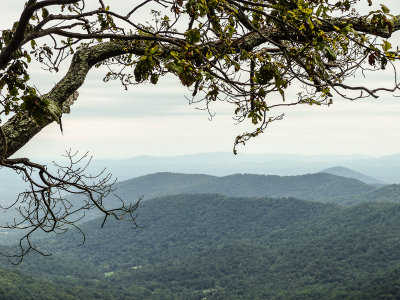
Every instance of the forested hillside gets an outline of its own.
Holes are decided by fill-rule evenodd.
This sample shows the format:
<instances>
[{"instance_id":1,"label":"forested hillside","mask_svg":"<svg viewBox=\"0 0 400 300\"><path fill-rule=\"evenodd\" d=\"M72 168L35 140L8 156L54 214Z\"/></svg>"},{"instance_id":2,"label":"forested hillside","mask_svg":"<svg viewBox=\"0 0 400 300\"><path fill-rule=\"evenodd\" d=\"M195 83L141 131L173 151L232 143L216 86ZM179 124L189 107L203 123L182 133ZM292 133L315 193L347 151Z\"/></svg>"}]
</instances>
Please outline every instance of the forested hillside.
<instances>
[{"instance_id":1,"label":"forested hillside","mask_svg":"<svg viewBox=\"0 0 400 300\"><path fill-rule=\"evenodd\" d=\"M198 174L169 173L165 172L147 175L116 183L116 191L104 200L106 207L110 208L120 205L120 198L128 203L135 202L143 196L144 201L157 197L175 194L216 193L228 196L241 197L294 197L300 199L345 204L355 204L367 201L375 201L374 192L379 189L355 179L322 173L293 176L260 175L248 174L238 174L220 177ZM1 221L0 225L19 217L19 211L12 209L0 212ZM0 231L0 242L6 244L15 241L15 232L8 231L6 232ZM86 212L85 221L96 218L100 213L96 210ZM69 200L72 205L79 202L79 196L69 196ZM396 202L398 201L394 194L386 196L385 201Z\"/></svg>"},{"instance_id":2,"label":"forested hillside","mask_svg":"<svg viewBox=\"0 0 400 300\"><path fill-rule=\"evenodd\" d=\"M400 185L392 184L394 185L389 185L374 189L368 192L355 195L351 195L335 197L327 200L330 202L334 202L340 204L348 205L352 205L365 202L387 202L400 203Z\"/></svg>"},{"instance_id":3,"label":"forested hillside","mask_svg":"<svg viewBox=\"0 0 400 300\"><path fill-rule=\"evenodd\" d=\"M293 197L308 200L326 201L331 198L337 197L354 195L369 192L375 188L358 180L329 174L322 173L293 176L260 175L248 174L238 174L220 177L206 175L171 173L157 173L136 178L118 183L116 194L123 198L131 198L135 199L139 196L144 196L144 199L149 199L160 196L185 193L189 194L198 193L216 193L228 196L243 197Z\"/></svg>"},{"instance_id":4,"label":"forested hillside","mask_svg":"<svg viewBox=\"0 0 400 300\"><path fill-rule=\"evenodd\" d=\"M326 173L330 174L344 177L349 178L353 178L361 181L368 184L376 185L380 185L384 184L383 182L369 176L367 176L361 173L348 168L343 167L339 166L335 166L335 167L328 168L321 171L319 172L322 173Z\"/></svg>"},{"instance_id":5,"label":"forested hillside","mask_svg":"<svg viewBox=\"0 0 400 300\"><path fill-rule=\"evenodd\" d=\"M28 256L18 268L25 273L46 278L55 278L60 282L71 280L88 280L88 284L103 283L105 289L117 287L123 300L133 288L142 291L143 299L246 299L344 299L352 295L361 299L373 289L376 295L396 295L397 289L387 290L383 278L390 278L394 283L398 278L396 269L400 266L400 205L389 203L369 203L347 207L287 198L278 199L262 198L233 198L212 194L169 196L143 202L139 211L138 223L145 229L130 230L128 224L109 222L100 230L100 220L94 220L81 227L86 233L86 244L81 247L75 247L81 240L76 231L44 240L40 244L55 255L50 257ZM373 287L367 282L376 282Z\"/></svg>"},{"instance_id":6,"label":"forested hillside","mask_svg":"<svg viewBox=\"0 0 400 300\"><path fill-rule=\"evenodd\" d=\"M128 299L141 299L142 294L140 289L131 288L120 291L110 286L103 283L83 280L78 281L74 280L66 279L60 282L55 282L45 279L35 279L30 276L24 275L18 272L0 269L0 300L51 300L55 299L66 300L97 299L102 299L106 300L113 299L121 299L121 297Z\"/></svg>"}]
</instances>

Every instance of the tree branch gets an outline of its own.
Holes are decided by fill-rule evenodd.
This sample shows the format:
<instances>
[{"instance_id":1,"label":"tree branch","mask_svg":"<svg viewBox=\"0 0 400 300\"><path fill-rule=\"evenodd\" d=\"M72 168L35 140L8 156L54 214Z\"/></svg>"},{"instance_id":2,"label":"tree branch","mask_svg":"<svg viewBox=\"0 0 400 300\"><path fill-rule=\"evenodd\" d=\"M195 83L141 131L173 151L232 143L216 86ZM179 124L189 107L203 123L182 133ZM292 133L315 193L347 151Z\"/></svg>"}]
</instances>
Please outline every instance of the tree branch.
<instances>
[{"instance_id":1,"label":"tree branch","mask_svg":"<svg viewBox=\"0 0 400 300\"><path fill-rule=\"evenodd\" d=\"M72 104L71 99L76 99L77 94L75 94L78 89L84 82L89 71L94 65L103 61L109 58L129 53L137 55L143 55L147 46L144 42L136 42L134 46L130 46L122 42L115 42L111 41L98 44L90 47L82 48L75 53L72 59L70 67L66 74L54 87L51 91L42 96L53 101L60 107L64 108L64 112ZM31 118L26 113L21 116L14 116L2 126L5 135L7 140L7 150L4 158L8 158L25 145L28 141L45 127L55 120L49 115L43 125L39 125ZM171 46L169 47L164 47L164 52L168 53L175 47ZM0 153L4 150L4 146L3 141L0 145Z\"/></svg>"},{"instance_id":2,"label":"tree branch","mask_svg":"<svg viewBox=\"0 0 400 300\"><path fill-rule=\"evenodd\" d=\"M76 3L82 0L48 0L39 2L35 1L29 1L26 6L22 13L15 31L13 37L8 45L1 51L0 56L0 69L3 69L12 59L17 49L21 46L23 41L25 37L25 33L30 20L36 10L40 9L47 6L65 4L69 4Z\"/></svg>"}]
</instances>

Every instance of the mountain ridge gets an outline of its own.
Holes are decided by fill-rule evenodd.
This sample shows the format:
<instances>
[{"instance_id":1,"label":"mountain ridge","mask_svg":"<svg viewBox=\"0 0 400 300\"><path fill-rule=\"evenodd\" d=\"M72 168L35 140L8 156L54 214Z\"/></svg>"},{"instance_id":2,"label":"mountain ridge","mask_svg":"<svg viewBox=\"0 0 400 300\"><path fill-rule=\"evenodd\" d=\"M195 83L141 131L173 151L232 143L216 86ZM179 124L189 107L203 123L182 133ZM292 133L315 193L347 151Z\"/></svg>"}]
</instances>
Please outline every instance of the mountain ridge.
<instances>
[{"instance_id":1,"label":"mountain ridge","mask_svg":"<svg viewBox=\"0 0 400 300\"><path fill-rule=\"evenodd\" d=\"M353 178L368 184L377 185L382 185L385 183L381 181L366 175L354 170L340 166L335 166L323 170L318 173L326 173L330 174L344 177L349 178Z\"/></svg>"},{"instance_id":2,"label":"mountain ridge","mask_svg":"<svg viewBox=\"0 0 400 300\"><path fill-rule=\"evenodd\" d=\"M201 173L210 175L223 176L236 173L269 174L273 174L282 176L293 175L298 175L308 173L315 173L335 165L342 166L347 168L354 169L366 175L387 183L396 183L400 182L400 173L393 171L395 167L400 167L399 154L388 155L377 157L358 154L350 155L306 155L284 154L252 154L240 153L236 156L231 153L223 152L216 152L214 153L202 153L172 156L140 156L128 158L120 160L101 160L93 161L93 164L100 170L105 167L119 179L124 180L135 177L158 172Z\"/></svg>"},{"instance_id":3,"label":"mountain ridge","mask_svg":"<svg viewBox=\"0 0 400 300\"><path fill-rule=\"evenodd\" d=\"M257 197L292 197L306 200L325 201L332 198L359 194L369 192L375 188L358 180L329 174L321 173L289 176L246 174L236 174L218 177L209 175L197 174L189 174L166 172L152 174L138 177L117 183L116 188L116 193L123 198L127 195L131 196L133 195L140 196L144 195L145 199L172 194L215 193L230 196Z\"/></svg>"}]
</instances>

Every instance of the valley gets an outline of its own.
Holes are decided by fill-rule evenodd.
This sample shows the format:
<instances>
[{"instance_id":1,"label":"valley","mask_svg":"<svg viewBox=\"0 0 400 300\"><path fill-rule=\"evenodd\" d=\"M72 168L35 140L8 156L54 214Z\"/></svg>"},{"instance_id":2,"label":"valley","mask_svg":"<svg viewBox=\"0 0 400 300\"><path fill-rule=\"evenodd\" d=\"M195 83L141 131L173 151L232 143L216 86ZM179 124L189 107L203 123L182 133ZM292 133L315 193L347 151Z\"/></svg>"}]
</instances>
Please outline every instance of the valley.
<instances>
[{"instance_id":1,"label":"valley","mask_svg":"<svg viewBox=\"0 0 400 300\"><path fill-rule=\"evenodd\" d=\"M0 278L31 278L32 284L43 286L44 281L48 290L63 294L64 299L147 299L374 299L383 295L389 299L396 299L400 292L397 284L400 280L400 206L397 185L373 186L355 179L324 173L289 176L239 174L220 177L208 175L169 173L165 172L147 175L118 183L116 193L125 200L136 201L139 196L145 195L137 211L137 230L128 223L108 220L102 229L100 220L93 213L88 221L80 224L86 240L84 246L76 246L82 242L82 234L73 228L64 234L39 237L35 243L46 253L52 256L27 255L19 266L11 267L7 259L0 260L3 271ZM3 245L3 250L12 251L12 247ZM110 197L107 205L111 206L114 199Z\"/></svg>"}]
</instances>

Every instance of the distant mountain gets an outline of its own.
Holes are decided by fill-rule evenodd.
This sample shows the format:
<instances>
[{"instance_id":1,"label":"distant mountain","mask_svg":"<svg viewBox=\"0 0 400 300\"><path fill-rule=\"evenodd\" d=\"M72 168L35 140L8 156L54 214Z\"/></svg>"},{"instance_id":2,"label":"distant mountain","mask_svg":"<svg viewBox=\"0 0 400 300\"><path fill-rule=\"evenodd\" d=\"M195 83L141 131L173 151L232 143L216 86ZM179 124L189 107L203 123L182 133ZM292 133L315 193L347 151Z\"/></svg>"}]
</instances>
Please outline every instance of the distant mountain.
<instances>
[{"instance_id":1,"label":"distant mountain","mask_svg":"<svg viewBox=\"0 0 400 300\"><path fill-rule=\"evenodd\" d=\"M325 201L330 198L354 195L365 193L374 189L373 187L355 179L342 177L334 175L322 173L292 176L259 175L249 174L238 174L220 177L206 175L171 173L156 173L117 183L117 189L115 193L123 199L136 198L143 195L145 199L149 199L160 196L175 194L212 193L216 193L228 196L253 197L294 197L300 199L308 200Z\"/></svg>"},{"instance_id":2,"label":"distant mountain","mask_svg":"<svg viewBox=\"0 0 400 300\"><path fill-rule=\"evenodd\" d=\"M346 204L362 202L358 201L352 202L353 198L360 194L366 194L375 188L358 180L324 173L290 176L240 174L218 177L209 175L172 173L163 172L139 177L117 183L115 192L104 200L105 207L109 209L119 207L122 199L127 203L136 202L142 195L145 201L157 197L176 194L216 193L228 196L241 197L294 197L299 199ZM6 244L15 243L21 232L4 229L0 231L0 244ZM0 226L8 221L19 220L22 218L17 210L13 209L4 212L0 210ZM102 215L99 210L93 209L85 213L84 222ZM67 197L71 204L81 205L80 199L81 195L72 195Z\"/></svg>"},{"instance_id":3,"label":"distant mountain","mask_svg":"<svg viewBox=\"0 0 400 300\"><path fill-rule=\"evenodd\" d=\"M198 191L198 186L201 185L206 184L219 179L219 177L199 174L187 174L163 172L138 177L117 183L116 188L117 189L116 194L121 195L143 196L147 199L166 195L186 193L192 193ZM208 192L208 189L207 189L202 192Z\"/></svg>"},{"instance_id":4,"label":"distant mountain","mask_svg":"<svg viewBox=\"0 0 400 300\"><path fill-rule=\"evenodd\" d=\"M297 175L317 172L322 169L330 166L336 162L348 162L354 160L368 159L369 157L358 155L341 156L339 155L300 155L278 154L248 154L240 153L234 156L232 152L217 152L213 153L204 153L176 156L141 156L120 160L103 160L93 161L93 165L101 169L106 167L120 180L125 180L130 178L154 173L163 172L188 173L205 174L217 176L225 176L231 174L240 173L284 175Z\"/></svg>"},{"instance_id":5,"label":"distant mountain","mask_svg":"<svg viewBox=\"0 0 400 300\"><path fill-rule=\"evenodd\" d=\"M120 160L101 160L93 161L93 167L98 170L102 170L105 166L120 180L125 180L135 177L160 172L192 173L222 176L238 173L265 174L269 174L285 176L319 172L319 171L336 165L356 170L366 175L386 183L400 183L400 162L400 154L387 156L377 157L362 155L303 155L281 154L251 154L241 153L234 155L230 152L218 152L214 153L205 153L177 156L141 156Z\"/></svg>"},{"instance_id":6,"label":"distant mountain","mask_svg":"<svg viewBox=\"0 0 400 300\"><path fill-rule=\"evenodd\" d=\"M339 166L336 166L320 171L320 173L326 173L330 174L344 177L349 178L353 178L368 184L376 185L380 185L384 184L383 182L358 172L351 169Z\"/></svg>"},{"instance_id":7,"label":"distant mountain","mask_svg":"<svg viewBox=\"0 0 400 300\"><path fill-rule=\"evenodd\" d=\"M374 187L355 179L338 176L325 173L321 173L291 176L262 175L248 174L237 174L221 177L199 174L187 174L162 172L138 177L117 183L115 192L104 200L105 208L112 209L120 205L120 199L127 203L135 202L143 196L143 202L156 197L178 194L214 193L234 197L293 197L299 199L343 204L347 205L364 201L348 201L361 194L363 195L375 189ZM100 213L97 209L86 212L85 221L98 217ZM70 203L79 203L79 196L70 196Z\"/></svg>"},{"instance_id":8,"label":"distant mountain","mask_svg":"<svg viewBox=\"0 0 400 300\"><path fill-rule=\"evenodd\" d=\"M386 183L400 183L400 154L378 157L374 157L362 155L302 155L280 154L251 154L241 153L234 155L230 152L218 152L214 153L205 153L177 156L141 156L118 160L94 160L88 170L92 175L106 167L119 181L159 172L169 172L195 174L206 174L216 176L226 176L230 174L245 173L266 175L270 174L284 176L289 176L310 173L315 173L335 165L353 169L379 181ZM18 175L5 168L0 168L0 205L11 204L26 186ZM51 161L42 161L41 163L47 164ZM59 158L54 160L59 163ZM51 163L49 169L53 168Z\"/></svg>"},{"instance_id":9,"label":"distant mountain","mask_svg":"<svg viewBox=\"0 0 400 300\"><path fill-rule=\"evenodd\" d=\"M85 246L75 247L81 240L80 233L73 231L42 240L40 244L54 255L50 257L28 256L18 268L22 271L40 277L56 279L60 282L69 278L78 282L84 280L95 283L105 292L111 286L121 292L128 291L134 287L143 292L143 299L268 299L372 299L367 297L352 298L347 295L363 295L372 289L364 283L374 282L374 300L393 293L385 289L388 284L375 276L385 273L394 281L398 276L391 272L400 266L400 205L388 203L370 203L349 207L292 199L231 198L212 194L194 194L163 197L143 202L139 210L138 224L147 228L129 231L129 223L108 221L104 228L100 229L101 220L94 220L82 225L87 238Z\"/></svg>"}]
</instances>

